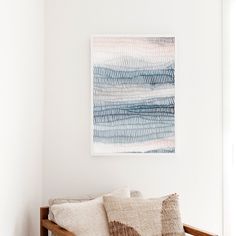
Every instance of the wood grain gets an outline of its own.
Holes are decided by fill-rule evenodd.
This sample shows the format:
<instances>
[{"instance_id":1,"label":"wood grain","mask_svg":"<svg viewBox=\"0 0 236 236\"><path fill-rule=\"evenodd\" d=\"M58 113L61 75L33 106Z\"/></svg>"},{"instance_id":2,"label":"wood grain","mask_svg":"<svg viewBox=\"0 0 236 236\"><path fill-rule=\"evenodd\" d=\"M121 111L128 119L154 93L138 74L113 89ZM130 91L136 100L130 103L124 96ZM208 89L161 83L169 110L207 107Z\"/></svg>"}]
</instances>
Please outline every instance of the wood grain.
<instances>
[{"instance_id":1,"label":"wood grain","mask_svg":"<svg viewBox=\"0 0 236 236\"><path fill-rule=\"evenodd\" d=\"M42 223L43 227L44 227L54 233L55 235L60 236L74 236L76 235L66 230L49 220L42 220Z\"/></svg>"},{"instance_id":2,"label":"wood grain","mask_svg":"<svg viewBox=\"0 0 236 236\"><path fill-rule=\"evenodd\" d=\"M49 207L41 207L40 210L40 236L48 236L48 231L44 226L43 228L42 221L44 219L48 219Z\"/></svg>"},{"instance_id":3,"label":"wood grain","mask_svg":"<svg viewBox=\"0 0 236 236\"><path fill-rule=\"evenodd\" d=\"M199 229L188 225L184 224L184 229L186 233L194 236L218 236L215 234L213 234Z\"/></svg>"}]
</instances>

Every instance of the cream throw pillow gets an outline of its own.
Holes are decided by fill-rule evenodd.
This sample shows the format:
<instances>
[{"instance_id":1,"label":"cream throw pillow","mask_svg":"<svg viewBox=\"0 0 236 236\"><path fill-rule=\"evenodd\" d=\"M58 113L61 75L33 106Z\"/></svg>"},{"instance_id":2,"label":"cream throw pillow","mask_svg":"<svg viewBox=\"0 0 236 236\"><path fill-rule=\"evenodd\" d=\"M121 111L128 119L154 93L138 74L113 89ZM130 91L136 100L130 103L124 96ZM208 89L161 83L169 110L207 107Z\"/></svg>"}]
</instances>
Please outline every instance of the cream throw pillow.
<instances>
[{"instance_id":1,"label":"cream throw pillow","mask_svg":"<svg viewBox=\"0 0 236 236\"><path fill-rule=\"evenodd\" d=\"M162 205L162 236L183 236L185 235L183 227L183 222L182 224L181 217L179 207L179 201L178 196L177 194L173 194L165 197L164 198Z\"/></svg>"},{"instance_id":2,"label":"cream throw pillow","mask_svg":"<svg viewBox=\"0 0 236 236\"><path fill-rule=\"evenodd\" d=\"M175 194L164 197L155 199L121 199L121 198L105 196L104 198L104 205L107 213L109 225L110 236L184 236L183 224L181 223L179 211L178 206L178 196Z\"/></svg>"},{"instance_id":3,"label":"cream throw pillow","mask_svg":"<svg viewBox=\"0 0 236 236\"><path fill-rule=\"evenodd\" d=\"M77 203L65 203L57 205L53 205L51 208L52 214L53 212L55 222L62 227L78 236L109 236L109 232L107 219L103 203L103 199L104 198L100 197L93 200ZM128 188L117 190L104 196L116 196L121 198L125 198L130 197L130 192Z\"/></svg>"},{"instance_id":4,"label":"cream throw pillow","mask_svg":"<svg viewBox=\"0 0 236 236\"><path fill-rule=\"evenodd\" d=\"M48 219L52 221L54 221L54 217L51 211L51 206L56 204L71 203L75 203L87 201L92 200L98 197L104 196L105 195L110 193L101 193L99 194L88 194L74 197L60 198L53 198L49 200L49 212ZM135 190L131 190L130 193L130 197L142 198L142 193L139 191Z\"/></svg>"}]
</instances>

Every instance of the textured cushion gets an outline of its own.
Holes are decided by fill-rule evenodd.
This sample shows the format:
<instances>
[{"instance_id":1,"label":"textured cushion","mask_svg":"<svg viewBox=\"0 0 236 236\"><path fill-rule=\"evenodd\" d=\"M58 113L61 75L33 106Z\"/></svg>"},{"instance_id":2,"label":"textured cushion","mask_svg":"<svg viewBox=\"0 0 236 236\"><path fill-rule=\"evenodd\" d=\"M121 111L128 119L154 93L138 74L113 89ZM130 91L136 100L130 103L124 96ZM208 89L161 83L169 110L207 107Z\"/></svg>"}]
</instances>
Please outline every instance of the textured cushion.
<instances>
[{"instance_id":1,"label":"textured cushion","mask_svg":"<svg viewBox=\"0 0 236 236\"><path fill-rule=\"evenodd\" d=\"M109 224L109 230L111 236L184 236L183 224L181 222L178 203L178 196L175 194L155 199L121 199L121 198L105 196L104 198L104 205L107 213Z\"/></svg>"},{"instance_id":2,"label":"textured cushion","mask_svg":"<svg viewBox=\"0 0 236 236\"><path fill-rule=\"evenodd\" d=\"M51 207L51 210L54 216L54 219L57 224L71 232L72 232L77 236L109 236L109 232L107 220L102 197L91 200L77 203L68 203L56 204ZM127 188L115 191L106 195L110 195L120 197L126 197L124 198L130 197L130 192Z\"/></svg>"},{"instance_id":3,"label":"textured cushion","mask_svg":"<svg viewBox=\"0 0 236 236\"><path fill-rule=\"evenodd\" d=\"M107 214L108 218L110 235L113 236L161 236L162 229L161 226L161 217L162 199L155 199L149 200L132 198L128 199L124 199L113 197L104 197L104 204Z\"/></svg>"},{"instance_id":4,"label":"textured cushion","mask_svg":"<svg viewBox=\"0 0 236 236\"><path fill-rule=\"evenodd\" d=\"M54 221L54 217L51 211L51 206L56 204L69 203L75 203L87 201L92 200L96 198L104 195L108 193L98 193L96 194L90 194L78 196L71 198L73 197L62 198L58 198L50 199L49 202L49 214L48 218L53 221ZM140 191L132 190L134 191L130 191L130 196L133 197L142 197L142 195Z\"/></svg>"},{"instance_id":5,"label":"textured cushion","mask_svg":"<svg viewBox=\"0 0 236 236\"><path fill-rule=\"evenodd\" d=\"M183 223L182 223L180 214L179 205L178 195L177 194L173 194L163 198L164 199L162 205L162 236L181 236L185 235L183 227Z\"/></svg>"}]
</instances>

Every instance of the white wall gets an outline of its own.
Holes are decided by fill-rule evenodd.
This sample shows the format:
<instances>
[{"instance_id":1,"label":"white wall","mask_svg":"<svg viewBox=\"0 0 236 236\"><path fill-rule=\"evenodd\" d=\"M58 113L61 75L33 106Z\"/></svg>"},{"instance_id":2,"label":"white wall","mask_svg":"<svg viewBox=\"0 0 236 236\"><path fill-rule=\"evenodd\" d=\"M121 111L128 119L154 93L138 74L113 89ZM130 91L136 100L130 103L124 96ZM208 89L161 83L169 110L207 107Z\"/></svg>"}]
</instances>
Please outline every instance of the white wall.
<instances>
[{"instance_id":1,"label":"white wall","mask_svg":"<svg viewBox=\"0 0 236 236\"><path fill-rule=\"evenodd\" d=\"M132 188L141 190L147 196L154 196L174 192L179 192L181 200L181 208L184 222L205 228L221 234L222 227L222 107L221 50L221 0L197 0L193 1L185 0L122 0L118 1L110 0L91 1L71 0L46 0L46 83L45 116L43 194L44 201L51 197L105 191L124 185L128 185ZM177 152L174 158L170 157L90 157L90 150L90 36L97 33L126 34L140 34L144 33L159 34L175 34L177 42L176 75L176 144Z\"/></svg>"},{"instance_id":2,"label":"white wall","mask_svg":"<svg viewBox=\"0 0 236 236\"><path fill-rule=\"evenodd\" d=\"M235 214L236 208L236 204L235 200L236 196L236 188L235 184L236 176L236 154L235 150L236 146L236 126L235 122L236 118L236 109L235 105L236 95L235 96L236 83L235 79L236 73L235 69L236 51L235 40L236 42L236 31L235 27L236 17L236 0L224 0L223 11L223 30L223 63L224 61L223 67L224 71L223 76L223 106L224 108L223 113L224 117L223 117L224 153L224 235L228 236L232 236L236 235Z\"/></svg>"},{"instance_id":3,"label":"white wall","mask_svg":"<svg viewBox=\"0 0 236 236\"><path fill-rule=\"evenodd\" d=\"M0 2L0 107L0 213L0 235L7 236L34 236L39 235L39 207L41 203L42 183L42 110L43 100L43 61L44 49L43 45L44 25L43 12L44 8L43 1L39 0L4 0Z\"/></svg>"}]
</instances>

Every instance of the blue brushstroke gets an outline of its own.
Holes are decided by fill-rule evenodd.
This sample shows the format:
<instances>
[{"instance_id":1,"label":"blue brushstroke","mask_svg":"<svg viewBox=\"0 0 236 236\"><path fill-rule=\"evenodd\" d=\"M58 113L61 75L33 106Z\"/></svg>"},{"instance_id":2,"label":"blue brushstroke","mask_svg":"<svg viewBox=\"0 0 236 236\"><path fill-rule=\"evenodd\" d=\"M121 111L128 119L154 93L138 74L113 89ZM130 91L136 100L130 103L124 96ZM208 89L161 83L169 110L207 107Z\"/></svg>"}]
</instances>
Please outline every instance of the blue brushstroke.
<instances>
[{"instance_id":1,"label":"blue brushstroke","mask_svg":"<svg viewBox=\"0 0 236 236\"><path fill-rule=\"evenodd\" d=\"M124 153L129 153L133 154L138 153L175 153L175 148L169 147L167 148L163 148L146 151L142 152L135 151L137 152L134 151L126 152Z\"/></svg>"},{"instance_id":2,"label":"blue brushstroke","mask_svg":"<svg viewBox=\"0 0 236 236\"><path fill-rule=\"evenodd\" d=\"M93 110L93 122L94 126L93 135L94 142L97 142L107 144L116 144L137 143L154 140L159 140L176 136L175 135L175 97L156 97L145 99L138 98L135 100L121 100L113 101L109 100L109 93L112 97L112 89L118 86L118 89L122 89L122 91L131 86L136 86L138 88L144 88L152 90L174 88L175 82L175 73L174 63L163 69L140 69L130 70L110 68L98 65L93 66L93 82L94 92L93 101L94 105ZM147 151L147 153L171 153L176 151L172 146L167 148L161 148ZM109 92L105 100L101 99L99 95L106 96L106 91Z\"/></svg>"},{"instance_id":3,"label":"blue brushstroke","mask_svg":"<svg viewBox=\"0 0 236 236\"><path fill-rule=\"evenodd\" d=\"M94 85L96 88L96 84L102 85L103 84L113 85L132 84L136 84L140 85L147 84L154 86L158 85L159 84L174 84L175 80L174 79L174 69L169 69L145 70L136 70L132 71L122 70L116 70L104 67L102 67L94 66L93 71L94 81Z\"/></svg>"},{"instance_id":4,"label":"blue brushstroke","mask_svg":"<svg viewBox=\"0 0 236 236\"><path fill-rule=\"evenodd\" d=\"M145 152L143 153L175 153L175 148L163 148L161 149L150 150Z\"/></svg>"},{"instance_id":5,"label":"blue brushstroke","mask_svg":"<svg viewBox=\"0 0 236 236\"><path fill-rule=\"evenodd\" d=\"M159 139L174 136L174 117L175 113L174 106L174 97L164 98L148 99L145 101L130 101L130 103L124 102L120 102L120 104L114 103L116 104L110 103L104 106L99 105L99 106L94 105L94 140L98 142L109 143L132 143ZM111 128L107 129L110 124ZM102 128L104 123L104 130ZM114 128L116 124L117 128Z\"/></svg>"},{"instance_id":6,"label":"blue brushstroke","mask_svg":"<svg viewBox=\"0 0 236 236\"><path fill-rule=\"evenodd\" d=\"M94 108L96 112L96 109L103 109L120 108L124 108L128 106L129 104L130 106L139 105L137 106L145 105L143 106L152 105L171 106L174 106L175 102L175 97L174 97L170 96L172 97L152 98L140 100L124 101L103 101L98 99L100 98L94 98Z\"/></svg>"}]
</instances>

